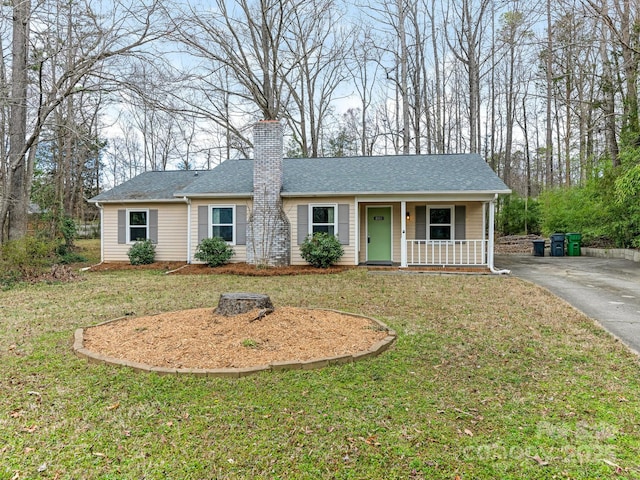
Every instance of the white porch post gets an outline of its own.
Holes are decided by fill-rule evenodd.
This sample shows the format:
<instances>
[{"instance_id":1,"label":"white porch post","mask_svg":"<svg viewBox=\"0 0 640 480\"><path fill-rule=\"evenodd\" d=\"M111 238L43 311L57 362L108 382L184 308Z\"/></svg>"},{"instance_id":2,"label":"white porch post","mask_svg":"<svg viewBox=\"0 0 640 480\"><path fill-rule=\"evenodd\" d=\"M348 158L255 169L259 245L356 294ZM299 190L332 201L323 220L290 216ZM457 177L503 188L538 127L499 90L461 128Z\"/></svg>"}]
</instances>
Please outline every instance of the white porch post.
<instances>
[{"instance_id":1,"label":"white porch post","mask_svg":"<svg viewBox=\"0 0 640 480\"><path fill-rule=\"evenodd\" d=\"M401 204L401 267L407 267L407 250L406 217L406 201L402 201Z\"/></svg>"},{"instance_id":2,"label":"white porch post","mask_svg":"<svg viewBox=\"0 0 640 480\"><path fill-rule=\"evenodd\" d=\"M488 242L486 242L488 233L487 228L487 216L488 202L483 202L482 207L482 237L483 243L482 247L483 253L483 261L488 265L489 258L488 257Z\"/></svg>"},{"instance_id":3,"label":"white porch post","mask_svg":"<svg viewBox=\"0 0 640 480\"><path fill-rule=\"evenodd\" d=\"M488 267L493 270L494 264L494 230L495 208L495 198L489 202L489 214L488 245Z\"/></svg>"}]
</instances>

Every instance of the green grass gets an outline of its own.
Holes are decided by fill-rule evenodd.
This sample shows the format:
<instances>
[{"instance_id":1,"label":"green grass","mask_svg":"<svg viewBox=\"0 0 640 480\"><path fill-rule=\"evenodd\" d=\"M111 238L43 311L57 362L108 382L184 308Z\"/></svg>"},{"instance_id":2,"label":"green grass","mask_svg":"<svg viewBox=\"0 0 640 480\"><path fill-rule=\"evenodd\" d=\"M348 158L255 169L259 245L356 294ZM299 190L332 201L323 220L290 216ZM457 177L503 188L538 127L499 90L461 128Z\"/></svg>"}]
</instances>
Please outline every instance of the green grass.
<instances>
[{"instance_id":1,"label":"green grass","mask_svg":"<svg viewBox=\"0 0 640 480\"><path fill-rule=\"evenodd\" d=\"M100 239L79 239L74 242L78 253L87 259L86 265L94 265L100 262L101 258L101 248Z\"/></svg>"},{"instance_id":2,"label":"green grass","mask_svg":"<svg viewBox=\"0 0 640 480\"><path fill-rule=\"evenodd\" d=\"M68 284L19 285L0 294L0 479L27 478L70 479L250 478L425 479L547 479L640 478L640 371L638 359L587 319L545 291L510 277L371 275L360 269L336 275L255 278L224 276L168 276L152 271L86 273L84 281ZM234 380L134 373L127 369L89 364L73 355L70 347L74 329L132 313L139 315L216 305L220 292L247 291L269 294L276 307L284 305L333 308L377 317L399 332L395 347L375 359L320 370L265 373Z\"/></svg>"}]
</instances>

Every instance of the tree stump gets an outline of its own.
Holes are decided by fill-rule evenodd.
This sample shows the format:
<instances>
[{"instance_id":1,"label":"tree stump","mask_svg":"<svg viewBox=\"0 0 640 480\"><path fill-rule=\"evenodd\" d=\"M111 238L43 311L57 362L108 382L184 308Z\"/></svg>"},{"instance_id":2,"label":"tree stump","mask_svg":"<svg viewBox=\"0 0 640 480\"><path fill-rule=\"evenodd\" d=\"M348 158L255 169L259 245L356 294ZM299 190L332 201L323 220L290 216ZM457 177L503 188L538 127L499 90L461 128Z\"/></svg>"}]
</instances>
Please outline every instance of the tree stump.
<instances>
[{"instance_id":1,"label":"tree stump","mask_svg":"<svg viewBox=\"0 0 640 480\"><path fill-rule=\"evenodd\" d=\"M214 313L225 316L232 316L247 312L256 309L273 310L273 306L269 296L262 294L247 293L241 292L234 293L225 293L221 294L217 308L214 311Z\"/></svg>"}]
</instances>

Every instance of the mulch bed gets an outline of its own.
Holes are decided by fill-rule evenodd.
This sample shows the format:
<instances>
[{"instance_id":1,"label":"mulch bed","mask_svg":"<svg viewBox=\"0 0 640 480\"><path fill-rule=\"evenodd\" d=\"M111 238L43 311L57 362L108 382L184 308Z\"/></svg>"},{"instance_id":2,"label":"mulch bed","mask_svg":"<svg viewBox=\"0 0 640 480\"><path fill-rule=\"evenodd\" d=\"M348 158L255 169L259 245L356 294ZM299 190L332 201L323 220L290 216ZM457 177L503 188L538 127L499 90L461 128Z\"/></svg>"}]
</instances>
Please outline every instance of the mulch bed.
<instances>
[{"instance_id":1,"label":"mulch bed","mask_svg":"<svg viewBox=\"0 0 640 480\"><path fill-rule=\"evenodd\" d=\"M294 266L261 268L244 263L234 263L216 267L212 267L202 264L186 264L182 262L156 262L146 265L133 266L126 262L107 262L94 266L89 270L94 271L144 270L158 270L165 271L174 275L208 275L213 274L218 275L225 274L249 276L265 276L319 274L333 274L342 272L355 267L349 266L334 266L327 268L317 268L310 266Z\"/></svg>"},{"instance_id":2,"label":"mulch bed","mask_svg":"<svg viewBox=\"0 0 640 480\"><path fill-rule=\"evenodd\" d=\"M238 368L263 365L279 361L300 361L354 354L366 350L390 334L368 318L325 310L312 310L290 307L277 308L269 315L255 322L258 309L246 313L228 317L216 314L213 308L205 308L164 313L157 315L122 319L86 329L84 333L84 347L91 351L112 357L160 367L185 368Z\"/></svg>"}]
</instances>

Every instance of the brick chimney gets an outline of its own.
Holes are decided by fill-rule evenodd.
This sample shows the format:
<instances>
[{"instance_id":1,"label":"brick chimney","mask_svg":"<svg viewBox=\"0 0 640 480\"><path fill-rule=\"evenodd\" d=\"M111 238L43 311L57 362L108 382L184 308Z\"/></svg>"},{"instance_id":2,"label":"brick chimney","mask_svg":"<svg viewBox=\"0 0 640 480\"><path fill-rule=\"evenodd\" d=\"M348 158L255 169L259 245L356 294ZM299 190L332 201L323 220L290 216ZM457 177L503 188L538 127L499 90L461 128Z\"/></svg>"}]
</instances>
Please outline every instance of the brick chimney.
<instances>
[{"instance_id":1,"label":"brick chimney","mask_svg":"<svg viewBox=\"0 0 640 480\"><path fill-rule=\"evenodd\" d=\"M254 127L253 200L253 208L248 220L247 237L247 263L255 265L284 266L290 264L290 224L284 212L280 195L283 180L283 132L280 121L260 121Z\"/></svg>"}]
</instances>

